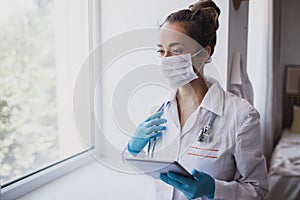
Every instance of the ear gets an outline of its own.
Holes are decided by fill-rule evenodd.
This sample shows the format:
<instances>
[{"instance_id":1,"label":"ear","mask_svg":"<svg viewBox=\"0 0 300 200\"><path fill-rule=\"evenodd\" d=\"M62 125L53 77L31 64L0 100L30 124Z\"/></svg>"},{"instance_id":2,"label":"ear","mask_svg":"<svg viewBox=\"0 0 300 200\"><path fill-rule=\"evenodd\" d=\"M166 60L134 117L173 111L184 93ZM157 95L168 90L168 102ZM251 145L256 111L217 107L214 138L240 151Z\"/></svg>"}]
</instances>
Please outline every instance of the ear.
<instances>
[{"instance_id":1,"label":"ear","mask_svg":"<svg viewBox=\"0 0 300 200\"><path fill-rule=\"evenodd\" d=\"M210 56L211 54L211 47L209 45L204 48Z\"/></svg>"}]
</instances>

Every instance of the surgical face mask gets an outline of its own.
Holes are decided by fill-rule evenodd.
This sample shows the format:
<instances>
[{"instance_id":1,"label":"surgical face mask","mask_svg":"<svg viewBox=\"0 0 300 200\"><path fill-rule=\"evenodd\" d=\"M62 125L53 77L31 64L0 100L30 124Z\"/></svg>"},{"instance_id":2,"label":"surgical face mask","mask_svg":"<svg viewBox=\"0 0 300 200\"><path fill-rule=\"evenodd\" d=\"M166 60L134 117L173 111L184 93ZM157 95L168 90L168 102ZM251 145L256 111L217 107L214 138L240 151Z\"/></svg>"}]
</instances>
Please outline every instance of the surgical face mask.
<instances>
[{"instance_id":1,"label":"surgical face mask","mask_svg":"<svg viewBox=\"0 0 300 200\"><path fill-rule=\"evenodd\" d=\"M182 55L176 55L168 57L162 57L161 60L162 69L164 76L168 79L171 86L175 89L185 85L195 79L199 78L195 72L194 72L192 64L192 55L190 54L186 54ZM201 52L201 49L200 51L194 54L193 56Z\"/></svg>"}]
</instances>

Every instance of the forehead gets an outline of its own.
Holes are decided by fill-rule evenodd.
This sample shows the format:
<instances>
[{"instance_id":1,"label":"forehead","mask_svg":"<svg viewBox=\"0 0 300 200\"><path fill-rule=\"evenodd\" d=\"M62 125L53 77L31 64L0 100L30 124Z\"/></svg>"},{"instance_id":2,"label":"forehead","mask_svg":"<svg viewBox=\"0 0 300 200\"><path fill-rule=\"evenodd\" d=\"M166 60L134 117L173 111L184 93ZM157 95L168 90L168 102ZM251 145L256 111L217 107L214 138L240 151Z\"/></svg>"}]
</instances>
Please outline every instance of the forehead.
<instances>
[{"instance_id":1,"label":"forehead","mask_svg":"<svg viewBox=\"0 0 300 200\"><path fill-rule=\"evenodd\" d=\"M159 34L159 44L165 47L169 46L169 44L176 43L180 43L188 47L194 48L201 45L196 42L196 41L187 35L186 31L183 26L182 23L165 23L161 28Z\"/></svg>"}]
</instances>

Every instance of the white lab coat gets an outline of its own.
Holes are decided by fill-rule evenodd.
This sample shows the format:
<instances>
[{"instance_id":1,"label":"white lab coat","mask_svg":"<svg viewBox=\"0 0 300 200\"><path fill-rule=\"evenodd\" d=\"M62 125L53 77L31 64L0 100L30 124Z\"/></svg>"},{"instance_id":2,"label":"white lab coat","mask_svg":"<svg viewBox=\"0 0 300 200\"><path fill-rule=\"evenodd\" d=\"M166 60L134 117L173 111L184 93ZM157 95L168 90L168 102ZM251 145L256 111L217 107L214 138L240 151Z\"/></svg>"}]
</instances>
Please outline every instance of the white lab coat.
<instances>
[{"instance_id":1,"label":"white lab coat","mask_svg":"<svg viewBox=\"0 0 300 200\"><path fill-rule=\"evenodd\" d=\"M215 178L215 199L265 199L268 186L268 178L265 160L262 154L260 141L259 122L259 114L248 102L230 93L223 90L219 83L211 78L207 77L207 82L209 85L209 89L200 106L192 114L187 120L181 130L178 117L177 104L175 98L170 99L170 104L166 107L162 117L168 120L166 125L167 129L158 140L155 149L154 159L167 160L176 160L185 168L191 172L193 168L207 173ZM155 180L155 199L165 200L178 199L186 199L182 193L176 190L171 186L159 180ZM217 116L213 124L212 129L213 137L211 143L198 142L197 138L201 128L207 125L210 116L210 112L214 112Z\"/></svg>"}]
</instances>

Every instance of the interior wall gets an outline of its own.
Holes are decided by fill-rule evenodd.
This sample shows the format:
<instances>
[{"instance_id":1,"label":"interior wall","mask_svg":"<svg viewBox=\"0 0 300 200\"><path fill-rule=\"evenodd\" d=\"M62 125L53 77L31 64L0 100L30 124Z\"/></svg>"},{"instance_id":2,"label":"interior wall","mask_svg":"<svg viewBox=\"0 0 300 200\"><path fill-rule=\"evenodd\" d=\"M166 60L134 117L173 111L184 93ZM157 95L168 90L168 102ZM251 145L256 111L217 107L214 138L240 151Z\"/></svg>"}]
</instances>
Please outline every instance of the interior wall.
<instances>
[{"instance_id":1,"label":"interior wall","mask_svg":"<svg viewBox=\"0 0 300 200\"><path fill-rule=\"evenodd\" d=\"M288 101L287 95L285 95L285 70L287 65L300 65L300 52L299 48L300 44L300 27L299 23L300 15L299 11L300 7L300 1L296 0L281 0L279 6L280 11L279 26L280 31L279 32L279 41L278 61L277 65L279 66L281 77L282 90L280 91L283 95L283 102L282 110L283 108L282 125L283 128L288 128L291 126L292 118L292 107Z\"/></svg>"},{"instance_id":2,"label":"interior wall","mask_svg":"<svg viewBox=\"0 0 300 200\"><path fill-rule=\"evenodd\" d=\"M280 36L280 65L281 63L283 67L284 66L288 64L300 64L300 49L299 51L300 43L300 22L299 24L300 14L299 10L300 8L300 1L298 0L281 0L281 19L280 26L281 24L280 31L281 35Z\"/></svg>"}]
</instances>

